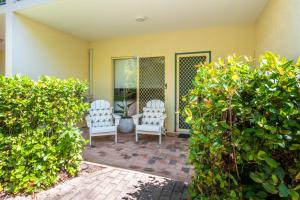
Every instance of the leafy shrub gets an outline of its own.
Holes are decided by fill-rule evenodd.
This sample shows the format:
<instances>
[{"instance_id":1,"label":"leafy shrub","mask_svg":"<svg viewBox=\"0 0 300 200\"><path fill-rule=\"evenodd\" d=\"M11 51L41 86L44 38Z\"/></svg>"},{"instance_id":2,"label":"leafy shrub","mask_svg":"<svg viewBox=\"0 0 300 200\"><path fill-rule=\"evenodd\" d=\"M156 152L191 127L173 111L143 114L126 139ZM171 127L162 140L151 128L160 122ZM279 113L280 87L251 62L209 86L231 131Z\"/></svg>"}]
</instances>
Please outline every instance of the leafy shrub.
<instances>
[{"instance_id":1,"label":"leafy shrub","mask_svg":"<svg viewBox=\"0 0 300 200\"><path fill-rule=\"evenodd\" d=\"M296 63L267 52L260 60L257 66L246 58L242 59L235 56L228 57L227 61L220 59L219 62L199 66L194 82L194 87L186 98L189 103L184 111L187 122L191 123L192 128L189 159L196 169L190 189L192 199L277 199L281 198L299 200L300 181L300 60Z\"/></svg>"},{"instance_id":2,"label":"leafy shrub","mask_svg":"<svg viewBox=\"0 0 300 200\"><path fill-rule=\"evenodd\" d=\"M17 76L11 78L0 76L0 187L6 191L14 193L23 192L31 193L41 188L49 187L57 181L59 172L63 170L70 174L71 176L75 176L79 169L82 152L85 142L78 128L74 128L76 124L82 116L87 107L83 100L83 96L87 89L87 84L74 79L64 80L59 80L55 78L43 77L37 81L30 80L29 78Z\"/></svg>"}]
</instances>

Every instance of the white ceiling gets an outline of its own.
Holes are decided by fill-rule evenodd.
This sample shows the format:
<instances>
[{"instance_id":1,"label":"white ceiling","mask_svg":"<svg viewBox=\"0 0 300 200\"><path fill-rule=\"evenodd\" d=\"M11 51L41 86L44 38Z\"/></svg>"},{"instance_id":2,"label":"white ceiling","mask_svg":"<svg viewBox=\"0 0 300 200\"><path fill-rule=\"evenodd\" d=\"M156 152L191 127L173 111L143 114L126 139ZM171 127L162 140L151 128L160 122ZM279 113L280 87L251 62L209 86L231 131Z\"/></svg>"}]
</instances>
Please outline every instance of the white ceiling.
<instances>
[{"instance_id":1,"label":"white ceiling","mask_svg":"<svg viewBox=\"0 0 300 200\"><path fill-rule=\"evenodd\" d=\"M60 30L90 41L94 40L121 36L162 32L206 27L254 23L262 11L268 0L57 0L57 2L38 5L18 11L20 14ZM142 23L135 22L136 16L147 16L148 20Z\"/></svg>"}]
</instances>

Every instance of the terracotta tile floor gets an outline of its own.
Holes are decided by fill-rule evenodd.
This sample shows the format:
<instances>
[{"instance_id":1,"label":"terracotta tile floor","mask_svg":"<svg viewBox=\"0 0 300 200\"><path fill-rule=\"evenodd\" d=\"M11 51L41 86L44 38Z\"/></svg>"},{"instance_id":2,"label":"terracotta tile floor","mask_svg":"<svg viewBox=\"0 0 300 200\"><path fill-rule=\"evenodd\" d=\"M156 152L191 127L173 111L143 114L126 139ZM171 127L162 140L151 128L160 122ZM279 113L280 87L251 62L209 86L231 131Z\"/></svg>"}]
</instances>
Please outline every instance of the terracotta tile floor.
<instances>
[{"instance_id":1,"label":"terracotta tile floor","mask_svg":"<svg viewBox=\"0 0 300 200\"><path fill-rule=\"evenodd\" d=\"M164 136L162 140L162 144L158 146L158 137L150 135L140 135L140 141L136 144L133 133L128 134L118 133L118 143L115 145L113 136L93 137L93 148L87 145L83 154L85 160L88 161L117 167L139 171L174 179L180 181L188 182L189 184L193 170L191 166L187 164L188 146L188 140L184 138L179 138L176 136ZM84 137L88 140L88 130L84 128Z\"/></svg>"}]
</instances>

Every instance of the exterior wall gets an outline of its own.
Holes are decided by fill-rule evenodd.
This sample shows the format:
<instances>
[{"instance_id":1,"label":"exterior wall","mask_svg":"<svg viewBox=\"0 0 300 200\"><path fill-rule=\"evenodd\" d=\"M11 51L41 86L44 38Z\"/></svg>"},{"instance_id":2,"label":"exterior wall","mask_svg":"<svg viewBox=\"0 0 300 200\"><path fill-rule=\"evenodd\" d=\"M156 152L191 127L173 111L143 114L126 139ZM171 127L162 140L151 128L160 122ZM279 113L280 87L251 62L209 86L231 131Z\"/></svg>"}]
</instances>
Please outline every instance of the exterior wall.
<instances>
[{"instance_id":1,"label":"exterior wall","mask_svg":"<svg viewBox=\"0 0 300 200\"><path fill-rule=\"evenodd\" d=\"M86 80L88 79L88 42L79 39L41 24L28 19L19 15L14 14L13 25L13 51L12 70L13 74L20 74L27 75L32 78L35 79L42 75L46 75L55 76L59 78L64 78L73 77Z\"/></svg>"},{"instance_id":2,"label":"exterior wall","mask_svg":"<svg viewBox=\"0 0 300 200\"><path fill-rule=\"evenodd\" d=\"M95 98L105 99L111 102L113 101L113 74L112 57L137 56L165 56L166 70L166 83L169 85L166 91L167 123L167 127L168 131L174 131L175 109L175 52L182 52L205 51L209 50L212 51L212 60L215 60L220 57L225 57L230 54L235 53L241 55L245 55L254 56L255 42L255 30L253 26L241 26L237 27L222 27L182 31L139 36L133 36L121 38L103 40L91 43L90 47L94 49L93 80L93 93Z\"/></svg>"},{"instance_id":3,"label":"exterior wall","mask_svg":"<svg viewBox=\"0 0 300 200\"><path fill-rule=\"evenodd\" d=\"M257 39L256 48L257 56L265 51L272 51L280 54L280 55L288 57L290 59L295 59L300 56L300 0L269 0L269 1L263 12L256 25L257 31Z\"/></svg>"},{"instance_id":4,"label":"exterior wall","mask_svg":"<svg viewBox=\"0 0 300 200\"><path fill-rule=\"evenodd\" d=\"M4 75L5 73L5 51L4 50L0 50L0 75Z\"/></svg>"},{"instance_id":5,"label":"exterior wall","mask_svg":"<svg viewBox=\"0 0 300 200\"><path fill-rule=\"evenodd\" d=\"M113 76L112 57L143 56L165 56L166 68L166 82L168 85L166 92L166 102L168 118L167 121L167 127L169 131L174 131L175 83L175 63L174 59L176 51L177 52L212 51L212 60L217 60L218 57L225 57L229 54L235 53L239 55L249 55L254 57L266 51L273 51L293 59L297 58L300 54L300 39L299 35L300 31L300 0L270 0L262 14L254 26L215 27L200 29L171 32L118 38L95 41L90 43L36 22L16 14L12 14L12 28L6 25L7 30L6 35L11 35L6 41L6 57L13 74L17 73L27 75L35 79L42 75L52 75L60 78L75 77L82 79L88 79L88 48L94 48L93 91L94 97L113 101ZM6 13L19 8L33 5L35 3L41 3L50 2L56 0L29 0L10 4L0 7L0 13ZM0 52L0 73L3 73L3 61L5 56ZM12 54L7 47L11 47Z\"/></svg>"}]
</instances>

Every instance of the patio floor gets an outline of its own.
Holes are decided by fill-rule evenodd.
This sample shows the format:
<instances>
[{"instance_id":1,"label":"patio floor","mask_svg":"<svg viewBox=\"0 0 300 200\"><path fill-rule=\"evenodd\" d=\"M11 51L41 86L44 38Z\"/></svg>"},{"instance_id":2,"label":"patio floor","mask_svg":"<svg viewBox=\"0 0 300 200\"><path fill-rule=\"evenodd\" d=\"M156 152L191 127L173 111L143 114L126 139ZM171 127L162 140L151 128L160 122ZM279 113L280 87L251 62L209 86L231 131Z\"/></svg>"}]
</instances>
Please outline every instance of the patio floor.
<instances>
[{"instance_id":1,"label":"patio floor","mask_svg":"<svg viewBox=\"0 0 300 200\"><path fill-rule=\"evenodd\" d=\"M164 178L165 177L154 176L144 173L107 166L101 166L103 168L90 174L77 177L67 181L52 188L38 193L33 196L20 196L13 198L9 198L9 200L28 200L32 199L41 200L136 200L134 199L143 200L183 200L187 199L187 185L182 182Z\"/></svg>"},{"instance_id":2,"label":"patio floor","mask_svg":"<svg viewBox=\"0 0 300 200\"><path fill-rule=\"evenodd\" d=\"M189 183L190 182L193 171L192 167L186 163L188 152L188 139L184 138L179 138L176 136L164 136L162 140L162 144L158 146L158 137L150 135L140 135L140 139L138 143L135 142L134 135L133 133L127 134L118 133L118 142L116 145L114 142L113 136L93 137L93 147L87 146L85 149L83 154L84 160L97 163L143 172ZM84 128L84 137L88 139L88 130Z\"/></svg>"}]
</instances>

